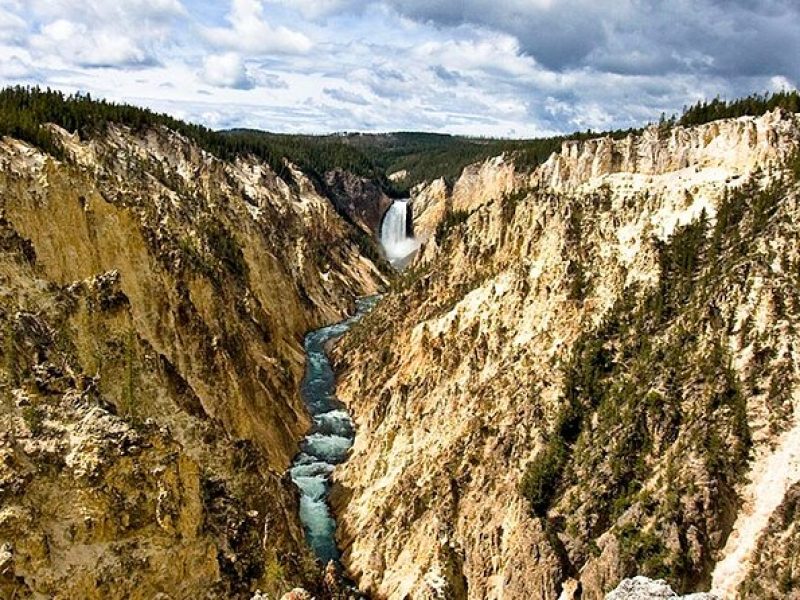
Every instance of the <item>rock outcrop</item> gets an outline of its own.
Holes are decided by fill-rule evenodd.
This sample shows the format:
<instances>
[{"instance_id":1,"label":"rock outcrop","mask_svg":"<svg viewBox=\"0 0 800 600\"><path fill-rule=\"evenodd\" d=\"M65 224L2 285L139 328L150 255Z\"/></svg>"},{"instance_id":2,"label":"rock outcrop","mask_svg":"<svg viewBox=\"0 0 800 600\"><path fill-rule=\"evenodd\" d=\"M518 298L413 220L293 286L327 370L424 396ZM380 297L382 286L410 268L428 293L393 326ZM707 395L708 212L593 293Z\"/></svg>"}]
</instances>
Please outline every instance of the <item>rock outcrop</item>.
<instances>
[{"instance_id":1,"label":"rock outcrop","mask_svg":"<svg viewBox=\"0 0 800 600\"><path fill-rule=\"evenodd\" d=\"M297 494L283 474L310 422L296 390L303 371L302 336L307 330L341 318L351 307L355 296L376 292L383 280L373 264L361 255L350 228L296 169L292 187L255 159L222 162L170 130L155 128L142 133L111 125L105 133L87 141L54 128L65 157L59 160L15 139L0 140L0 326L3 332L0 425L0 597L123 598L250 597L257 586L275 596L298 584L317 585L322 576L305 546L297 515Z\"/></svg>"},{"instance_id":2,"label":"rock outcrop","mask_svg":"<svg viewBox=\"0 0 800 600\"><path fill-rule=\"evenodd\" d=\"M587 184L599 185L605 182L611 185L617 180L654 193L678 189L688 186L681 180L695 177L689 185L700 185L709 180L716 181L720 176L727 177L759 167L766 168L780 158L783 146L794 134L796 127L794 116L779 109L758 118L747 117L714 122L694 127L672 127L650 126L639 136L630 135L622 139L607 137L585 141L563 142L561 153L555 153L534 174L533 181L554 191L569 191L578 189Z\"/></svg>"},{"instance_id":3,"label":"rock outcrop","mask_svg":"<svg viewBox=\"0 0 800 600\"><path fill-rule=\"evenodd\" d=\"M800 586L800 481L784 492L782 502L772 514L765 529L756 541L757 545L751 559L752 568L745 575L736 591L744 598L762 598L766 600L793 599L797 597Z\"/></svg>"},{"instance_id":4,"label":"rock outcrop","mask_svg":"<svg viewBox=\"0 0 800 600\"><path fill-rule=\"evenodd\" d=\"M362 177L357 176L341 169L336 169L325 174L324 181L326 192L336 208L364 231L371 234L376 240L380 235L380 230L383 217L393 201L375 181Z\"/></svg>"},{"instance_id":5,"label":"rock outcrop","mask_svg":"<svg viewBox=\"0 0 800 600\"><path fill-rule=\"evenodd\" d=\"M411 191L411 204L414 236L421 242L425 242L435 233L437 225L444 219L451 207L450 195L445 180L441 178L430 183L417 185Z\"/></svg>"},{"instance_id":6,"label":"rock outcrop","mask_svg":"<svg viewBox=\"0 0 800 600\"><path fill-rule=\"evenodd\" d=\"M653 580L640 576L623 580L616 589L606 595L605 600L650 600L667 599L671 598L677 600L718 600L717 597L711 594L701 593L680 596L671 589L671 587L662 580Z\"/></svg>"},{"instance_id":7,"label":"rock outcrop","mask_svg":"<svg viewBox=\"0 0 800 600\"><path fill-rule=\"evenodd\" d=\"M454 185L452 193L452 210L457 211L463 211L468 212L476 209L487 202L512 191L519 185L515 164L504 156L489 159L484 162L466 167L461 175Z\"/></svg>"},{"instance_id":8,"label":"rock outcrop","mask_svg":"<svg viewBox=\"0 0 800 600\"><path fill-rule=\"evenodd\" d=\"M532 174L519 173L503 158L470 169L450 194L433 193L414 207L415 218L429 232L442 224L376 310L349 334L337 353L343 377L338 391L355 416L358 431L351 459L336 476L340 540L351 576L376 598L602 598L624 579L639 574L665 579L680 593L710 589L712 572L739 517L752 459L773 452L772 442L798 422L798 328L800 324L797 173L783 168L800 144L798 117L778 112L759 117L723 121L695 128L651 129L636 137L571 144ZM763 542L764 553L782 553L777 542ZM770 539L780 539L792 529L776 527ZM755 555L742 561L741 570L751 571ZM441 217L423 220L435 205Z\"/></svg>"}]
</instances>

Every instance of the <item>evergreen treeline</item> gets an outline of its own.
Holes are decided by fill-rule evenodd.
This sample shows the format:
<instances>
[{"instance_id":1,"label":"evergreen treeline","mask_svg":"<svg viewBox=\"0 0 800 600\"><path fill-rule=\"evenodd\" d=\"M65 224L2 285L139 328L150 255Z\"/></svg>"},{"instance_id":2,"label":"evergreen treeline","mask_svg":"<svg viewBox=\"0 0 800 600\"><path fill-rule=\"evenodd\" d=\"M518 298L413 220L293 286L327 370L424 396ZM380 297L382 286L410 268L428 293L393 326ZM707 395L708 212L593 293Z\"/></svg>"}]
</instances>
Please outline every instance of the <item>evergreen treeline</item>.
<instances>
[{"instance_id":1,"label":"evergreen treeline","mask_svg":"<svg viewBox=\"0 0 800 600\"><path fill-rule=\"evenodd\" d=\"M222 159L230 159L242 154L251 154L265 161L278 173L285 177L288 173L283 164L282 155L264 139L258 140L250 138L231 138L200 125L186 123L165 114L160 114L147 109L94 99L88 94L77 94L67 95L59 91L34 87L17 87L0 89L0 135L8 135L28 142L58 157L62 157L62 149L44 125L53 123L71 132L76 132L84 139L103 134L110 123L116 123L128 126L137 132L156 126L164 126L186 136L201 147Z\"/></svg>"},{"instance_id":2,"label":"evergreen treeline","mask_svg":"<svg viewBox=\"0 0 800 600\"><path fill-rule=\"evenodd\" d=\"M236 137L267 137L279 146L295 152L301 147L309 156L306 163L317 175L332 167L341 167L360 175L378 180L390 195L405 196L414 185L442 177L452 185L466 166L506 153L512 154L519 169L532 169L543 162L567 140L581 140L604 135L620 138L638 130L620 130L602 133L587 131L564 136L524 140L477 138L418 132L403 132L384 134L351 134L322 136L288 135L234 129L227 134ZM407 177L400 181L390 182L387 175L403 170L407 171Z\"/></svg>"},{"instance_id":3,"label":"evergreen treeline","mask_svg":"<svg viewBox=\"0 0 800 600\"><path fill-rule=\"evenodd\" d=\"M633 129L600 133L589 131L563 136L525 140L477 138L418 132L402 132L387 134L347 134L320 136L277 134L251 130L214 131L201 125L192 124L146 109L94 99L88 94L67 95L53 90L19 86L0 90L0 135L9 135L29 142L61 158L61 148L44 124L54 123L85 138L103 133L110 122L120 123L138 131L157 126L167 127L178 132L221 159L228 160L240 155L252 155L266 162L284 179L291 180L291 175L284 165L284 157L320 183L325 172L338 168L375 180L392 196L405 195L415 184L443 177L450 183L454 182L466 166L505 153L511 153L519 169L531 169L544 161L567 140L583 140L603 135L621 138L638 131ZM800 97L797 92L781 92L773 94L758 94L732 101L716 99L686 108L682 117L662 121L662 125L696 125L717 119L762 114L779 106L793 112L800 112ZM409 172L404 181L390 182L386 175L402 170Z\"/></svg>"},{"instance_id":4,"label":"evergreen treeline","mask_svg":"<svg viewBox=\"0 0 800 600\"><path fill-rule=\"evenodd\" d=\"M304 172L320 181L325 173L338 168L349 171L357 175L376 180L385 187L390 186L385 174L373 157L368 156L363 150L343 142L341 136L323 136L280 134L255 130L238 129L218 133L223 137L235 143L250 147L267 146L273 153L287 158Z\"/></svg>"},{"instance_id":5,"label":"evergreen treeline","mask_svg":"<svg viewBox=\"0 0 800 600\"><path fill-rule=\"evenodd\" d=\"M683 114L677 122L679 125L688 126L703 124L720 119L747 116L759 116L779 107L793 113L800 112L800 93L796 91L785 91L774 93L754 94L745 98L729 101L716 98L710 101L702 101L692 106L684 108Z\"/></svg>"},{"instance_id":6,"label":"evergreen treeline","mask_svg":"<svg viewBox=\"0 0 800 600\"><path fill-rule=\"evenodd\" d=\"M214 131L204 126L185 122L144 108L93 99L90 94L66 94L55 90L16 86L0 90L0 135L7 135L26 141L59 158L64 158L61 147L45 125L51 122L71 132L76 132L84 139L103 134L110 123L118 123L139 131L158 126L166 127L187 137L199 146L223 160L229 160L242 155L252 155L266 162L285 180L291 177L283 162L285 157L313 177L338 167L366 177L383 180L383 172L360 150L332 139L307 136L290 136L248 131L241 131L234 134Z\"/></svg>"},{"instance_id":7,"label":"evergreen treeline","mask_svg":"<svg viewBox=\"0 0 800 600\"><path fill-rule=\"evenodd\" d=\"M415 184L441 177L452 183L466 166L506 152L513 153L522 168L531 168L543 161L567 139L580 139L598 135L592 132L532 140L514 140L471 138L439 134L408 132L385 134L355 134L320 136L278 134L250 130L214 131L201 125L191 124L151 110L92 98L89 94L65 94L56 90L17 86L0 90L0 135L8 135L28 142L58 157L62 157L61 147L45 125L53 123L86 139L103 134L110 123L119 123L138 131L157 126L163 126L178 132L221 159L229 160L239 155L252 155L266 162L286 180L291 175L282 162L285 157L320 183L325 172L338 168L378 181L390 195L404 195ZM409 171L405 181L394 183L387 180L387 174L402 170ZM630 132L626 131L611 134L619 137Z\"/></svg>"}]
</instances>

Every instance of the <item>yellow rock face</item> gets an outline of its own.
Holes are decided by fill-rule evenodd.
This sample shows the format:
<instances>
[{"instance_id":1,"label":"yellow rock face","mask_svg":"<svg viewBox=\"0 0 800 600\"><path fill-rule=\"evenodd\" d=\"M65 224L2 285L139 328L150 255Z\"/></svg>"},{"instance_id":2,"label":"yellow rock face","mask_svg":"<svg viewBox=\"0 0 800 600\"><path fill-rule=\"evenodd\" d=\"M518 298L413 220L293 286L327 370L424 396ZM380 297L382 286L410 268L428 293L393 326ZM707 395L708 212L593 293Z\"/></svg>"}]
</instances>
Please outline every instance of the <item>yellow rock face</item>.
<instances>
[{"instance_id":1,"label":"yellow rock face","mask_svg":"<svg viewBox=\"0 0 800 600\"><path fill-rule=\"evenodd\" d=\"M0 282L0 322L3 332L0 493L2 500L0 518L0 596L21 598L33 595L61 598L245 597L257 587L276 594L318 576L302 541L294 492L281 477L310 421L296 391L303 370L302 337L307 330L343 317L357 295L373 293L384 283L376 268L359 254L347 227L300 173L293 189L256 161L221 162L166 129L140 134L112 126L107 135L89 143L58 131L71 160L61 163L13 139L0 140Z\"/></svg>"},{"instance_id":2,"label":"yellow rock face","mask_svg":"<svg viewBox=\"0 0 800 600\"><path fill-rule=\"evenodd\" d=\"M775 167L799 146L800 138L797 116L775 113L688 129L677 128L663 138L655 129L625 140L598 140L567 145L532 174L520 174L500 158L467 170L451 194L435 185L416 190L414 214L420 230L431 232L450 209L471 212L464 222L451 226L440 243L430 237L397 287L347 338L338 356L345 373L338 391L354 413L358 429L352 457L336 475L340 541L345 551L344 562L363 589L380 598L541 598L569 598L580 586L584 598L601 598L634 568L649 569L650 563L629 559L646 532L657 531L665 556L683 556L694 571L676 587L710 586L710 571L736 518L736 499L747 479L712 483L704 468L702 420L688 415L672 441L646 458L641 492L613 503L606 485L625 464L609 461L630 422L625 412L589 413L574 455L588 458L570 465L546 519L534 516L519 490L524 471L544 447L564 402L564 371L579 339L598 329L623 301L634 305L657 288L661 278L660 249L673 233L705 216L713 220L726 189L743 184L758 168L757 187L781 174ZM770 451L777 434L765 424L769 417L778 431L793 423L791 383L787 400L768 400L769 379L786 369L798 377L796 342L788 332L798 320L790 265L800 264L796 240L799 221L796 188L784 190L775 215L734 267L708 279L712 297L652 334L651 344L673 347L683 325L703 350L721 342L740 380L747 382L746 418L756 454ZM693 415L714 387L692 371L705 350L693 354L688 342L677 353L688 376L682 392L684 414ZM647 511L672 493L682 500L683 528ZM665 393L660 374L636 390L637 405L650 392ZM775 357L758 368L752 361L754 346L773 348ZM648 436L660 441L664 422L647 419ZM774 302L796 308L777 317ZM611 353L622 343L611 336L605 343ZM591 507L610 506L604 515ZM621 366L619 384L629 373Z\"/></svg>"}]
</instances>

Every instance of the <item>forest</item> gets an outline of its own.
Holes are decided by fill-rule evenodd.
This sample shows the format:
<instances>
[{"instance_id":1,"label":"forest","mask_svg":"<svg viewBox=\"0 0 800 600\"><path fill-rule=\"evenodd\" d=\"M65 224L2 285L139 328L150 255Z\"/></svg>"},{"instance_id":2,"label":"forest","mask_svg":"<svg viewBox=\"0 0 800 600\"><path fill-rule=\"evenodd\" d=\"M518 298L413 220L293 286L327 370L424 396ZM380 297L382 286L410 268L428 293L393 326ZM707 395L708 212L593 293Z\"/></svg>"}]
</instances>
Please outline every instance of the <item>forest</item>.
<instances>
[{"instance_id":1,"label":"forest","mask_svg":"<svg viewBox=\"0 0 800 600\"><path fill-rule=\"evenodd\" d=\"M204 149L222 159L230 159L240 155L252 155L266 162L282 177L291 184L291 172L285 167L284 158L296 165L322 187L324 173L336 169L342 169L378 182L391 197L405 196L414 185L441 177L452 185L465 166L505 153L512 155L519 169L528 170L543 162L567 140L580 140L607 135L618 139L641 130L632 129L603 132L588 131L559 136L527 140L480 138L421 132L401 132L380 134L344 133L319 136L275 133L245 129L214 131L202 125L188 123L148 109L94 99L88 94L67 95L60 91L20 86L0 89L0 134L24 140L60 158L61 148L45 124L53 123L86 139L102 134L109 123L119 123L138 131L157 126L167 127L187 137ZM800 97L796 91L758 94L732 101L717 98L685 108L682 117L662 118L662 127L699 125L717 119L761 114L779 107L792 112L800 112ZM407 171L406 178L392 182L387 176L398 171Z\"/></svg>"},{"instance_id":2,"label":"forest","mask_svg":"<svg viewBox=\"0 0 800 600\"><path fill-rule=\"evenodd\" d=\"M778 108L795 113L800 112L800 93L795 90L770 93L754 94L744 98L728 101L718 97L710 101L701 101L689 107L685 107L682 116L676 120L678 125L687 126L697 125L724 118L736 118L744 116L758 116Z\"/></svg>"}]
</instances>

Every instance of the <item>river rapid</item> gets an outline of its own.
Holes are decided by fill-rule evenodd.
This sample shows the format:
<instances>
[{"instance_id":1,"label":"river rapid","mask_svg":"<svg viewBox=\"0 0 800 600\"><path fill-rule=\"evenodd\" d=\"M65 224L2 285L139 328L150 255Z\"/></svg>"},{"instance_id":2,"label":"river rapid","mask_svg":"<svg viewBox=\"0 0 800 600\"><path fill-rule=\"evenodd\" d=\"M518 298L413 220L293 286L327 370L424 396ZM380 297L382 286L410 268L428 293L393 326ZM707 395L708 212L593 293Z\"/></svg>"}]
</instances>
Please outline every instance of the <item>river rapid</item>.
<instances>
[{"instance_id":1,"label":"river rapid","mask_svg":"<svg viewBox=\"0 0 800 600\"><path fill-rule=\"evenodd\" d=\"M335 541L336 523L329 506L330 478L335 466L345 461L354 440L355 430L352 419L342 403L335 398L335 377L331 363L325 351L326 343L344 334L374 307L380 296L357 299L357 310L353 316L343 321L308 333L305 338L306 368L301 387L301 395L313 420L313 426L300 445L300 450L290 468L290 476L301 492L300 505L300 517L309 544L316 555L325 564L332 560L338 564L341 555Z\"/></svg>"}]
</instances>

